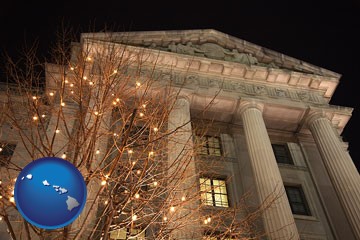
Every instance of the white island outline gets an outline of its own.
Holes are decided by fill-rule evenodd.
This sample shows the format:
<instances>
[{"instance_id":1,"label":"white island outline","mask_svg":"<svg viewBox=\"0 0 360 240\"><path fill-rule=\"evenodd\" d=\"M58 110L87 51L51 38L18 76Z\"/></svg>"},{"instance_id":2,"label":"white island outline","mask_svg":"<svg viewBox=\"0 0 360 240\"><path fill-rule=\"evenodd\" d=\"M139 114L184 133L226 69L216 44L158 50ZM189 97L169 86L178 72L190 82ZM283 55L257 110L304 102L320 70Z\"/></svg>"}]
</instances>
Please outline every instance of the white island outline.
<instances>
[{"instance_id":1,"label":"white island outline","mask_svg":"<svg viewBox=\"0 0 360 240\"><path fill-rule=\"evenodd\" d=\"M67 208L70 211L72 211L72 209L77 207L80 205L78 201L75 198L68 195L66 200ZM67 189L57 185L52 185L53 189L60 195L69 193ZM51 185L46 179L42 181L42 184L46 187L51 186ZM26 179L31 180L33 179L33 175L31 174L27 174L26 176ZM25 177L22 177L21 180L24 180L25 178Z\"/></svg>"}]
</instances>

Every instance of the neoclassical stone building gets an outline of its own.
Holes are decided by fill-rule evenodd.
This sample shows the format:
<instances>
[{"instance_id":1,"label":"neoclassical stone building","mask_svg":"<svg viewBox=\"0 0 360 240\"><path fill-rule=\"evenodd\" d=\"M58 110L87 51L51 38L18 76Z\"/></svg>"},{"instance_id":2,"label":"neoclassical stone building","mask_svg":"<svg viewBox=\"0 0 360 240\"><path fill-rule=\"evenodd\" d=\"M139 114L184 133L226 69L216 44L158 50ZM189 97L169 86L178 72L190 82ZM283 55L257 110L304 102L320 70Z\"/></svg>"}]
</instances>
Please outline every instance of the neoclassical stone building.
<instances>
[{"instance_id":1,"label":"neoclassical stone building","mask_svg":"<svg viewBox=\"0 0 360 240\"><path fill-rule=\"evenodd\" d=\"M211 30L160 31L116 33L83 33L79 44L75 44L74 48L90 43L99 44L115 43L135 51L144 51L150 56L143 61L154 61L156 55L156 72L165 81L171 79L173 87L180 89L178 106L170 116L169 120L175 127L183 125L188 120L192 121L190 128L196 129L204 121L211 122L205 137L206 142L198 156L193 159L196 166L198 159L216 161L221 158L224 168L218 173L219 179L200 177L199 181L214 185L218 184L226 187L224 191L212 191L210 198L205 197L205 204L219 208L231 208L246 192L254 192L256 201L263 202L274 190L286 193L281 195L275 205L265 212L262 218L263 226L270 239L360 239L360 177L347 150L347 144L343 142L340 135L351 116L352 108L330 105L329 102L340 80L340 74L307 63L217 31Z\"/></svg>"}]
</instances>

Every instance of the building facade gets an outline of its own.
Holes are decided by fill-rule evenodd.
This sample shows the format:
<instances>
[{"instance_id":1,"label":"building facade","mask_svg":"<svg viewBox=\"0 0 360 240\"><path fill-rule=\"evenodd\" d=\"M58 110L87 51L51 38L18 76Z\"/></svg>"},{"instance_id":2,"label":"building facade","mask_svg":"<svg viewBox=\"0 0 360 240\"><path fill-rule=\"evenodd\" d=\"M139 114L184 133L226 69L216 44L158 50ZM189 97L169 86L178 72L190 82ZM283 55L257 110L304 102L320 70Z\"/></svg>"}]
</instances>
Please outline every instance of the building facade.
<instances>
[{"instance_id":1,"label":"building facade","mask_svg":"<svg viewBox=\"0 0 360 240\"><path fill-rule=\"evenodd\" d=\"M185 135L185 139L192 138L194 145L199 138L202 142L200 149L192 160L190 168L198 178L196 182L206 190L201 194L201 202L209 208L231 208L238 204L246 193L253 193L249 201L256 205L266 202L273 193L277 196L275 202L263 213L259 224L266 234L266 239L360 239L360 177L340 135L351 116L352 108L330 105L329 102L340 80L339 74L304 62L214 30L189 30L185 31L164 31L113 33L83 33L80 42L73 45L74 51L90 44L104 47L111 42L132 51L145 52L147 57L142 61L156 63L155 71L161 82L171 81L172 87L179 90L175 103L177 107L171 110L168 120L170 129L186 125L188 131ZM203 227L194 227L187 231L199 231L199 234L178 233L174 234L174 239L200 239L203 234ZM1 154L6 156L20 150L14 145L8 145L7 151L3 150ZM56 90L56 86L51 84L47 78L46 94ZM210 174L196 174L205 165L210 166L207 170ZM183 145L177 144L170 147L181 153ZM119 230L116 237L114 233L110 239L123 239ZM3 134L0 141L6 142L9 135ZM54 67L49 65L48 72L52 72ZM54 127L50 119L49 128ZM193 138L192 133L199 136Z\"/></svg>"}]
</instances>

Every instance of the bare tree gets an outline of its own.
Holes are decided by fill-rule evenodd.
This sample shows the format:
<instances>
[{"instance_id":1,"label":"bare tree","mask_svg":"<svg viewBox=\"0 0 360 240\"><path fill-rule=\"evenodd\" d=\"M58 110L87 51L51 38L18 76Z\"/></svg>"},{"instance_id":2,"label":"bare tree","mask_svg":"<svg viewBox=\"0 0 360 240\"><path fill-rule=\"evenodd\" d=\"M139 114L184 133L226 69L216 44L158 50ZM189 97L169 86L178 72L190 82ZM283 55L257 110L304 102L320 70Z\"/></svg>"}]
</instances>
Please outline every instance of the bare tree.
<instances>
[{"instance_id":1,"label":"bare tree","mask_svg":"<svg viewBox=\"0 0 360 240\"><path fill-rule=\"evenodd\" d=\"M206 206L206 194L224 184L208 185L205 179L199 181L205 172L209 175L209 166L197 158L207 140L200 136L206 136L208 123L199 128L188 119L179 119L184 92L183 88L173 86L173 71L170 66L166 75L158 71L158 56L155 50L137 48L117 43L83 38L81 43L71 42L72 37L65 31L53 49L51 63L45 63L36 57L35 47L30 47L19 62L7 57L6 71L8 79L2 90L0 118L1 130L1 151L8 153L1 155L0 209L1 223L12 239L144 239L146 234L146 239L202 239L204 234L206 239L257 239L264 235L261 226L261 215L282 193L276 192L264 203L251 207L247 203L247 195L233 205L214 209ZM32 160L47 156L57 156L68 160L80 170L87 184L88 198L85 208L77 220L64 228L47 231L27 223L17 211L13 195L14 183L20 171ZM221 163L215 167L221 168Z\"/></svg>"}]
</instances>

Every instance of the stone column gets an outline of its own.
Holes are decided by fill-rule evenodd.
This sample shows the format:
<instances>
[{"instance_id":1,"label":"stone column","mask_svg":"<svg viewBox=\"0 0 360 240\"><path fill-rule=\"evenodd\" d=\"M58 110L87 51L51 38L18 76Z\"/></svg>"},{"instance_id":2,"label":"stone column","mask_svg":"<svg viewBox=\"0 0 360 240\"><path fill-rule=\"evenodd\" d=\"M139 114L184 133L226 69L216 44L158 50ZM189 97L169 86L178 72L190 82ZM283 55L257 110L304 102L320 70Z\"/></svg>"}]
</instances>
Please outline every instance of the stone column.
<instances>
[{"instance_id":1,"label":"stone column","mask_svg":"<svg viewBox=\"0 0 360 240\"><path fill-rule=\"evenodd\" d=\"M184 98L178 98L169 115L168 124L168 130L171 134L169 135L168 152L169 176L170 184L175 186L173 193L175 202L181 202L182 195L194 199L176 208L174 213L173 224L169 224L175 229L171 234L172 239L201 239L200 224L198 214L199 206L198 199L194 195L198 192L196 191L197 181L195 163L193 155L193 149L192 128L190 120L190 104L188 100Z\"/></svg>"},{"instance_id":2,"label":"stone column","mask_svg":"<svg viewBox=\"0 0 360 240\"><path fill-rule=\"evenodd\" d=\"M256 185L261 204L266 204L272 199L276 198L274 202L272 202L269 208L263 213L263 220L266 233L269 239L299 239L299 235L297 229L285 191L282 179L280 173L272 148L271 144L262 115L262 105L254 102L244 102L240 105L241 109L241 115L250 159L254 175Z\"/></svg>"},{"instance_id":3,"label":"stone column","mask_svg":"<svg viewBox=\"0 0 360 240\"><path fill-rule=\"evenodd\" d=\"M351 225L355 235L360 240L360 176L349 154L343 147L338 135L332 125L329 119L327 119L325 115L320 113L315 113L310 115L307 122L315 141L323 161L333 185Z\"/></svg>"}]
</instances>

